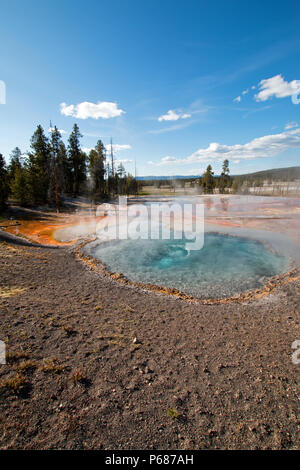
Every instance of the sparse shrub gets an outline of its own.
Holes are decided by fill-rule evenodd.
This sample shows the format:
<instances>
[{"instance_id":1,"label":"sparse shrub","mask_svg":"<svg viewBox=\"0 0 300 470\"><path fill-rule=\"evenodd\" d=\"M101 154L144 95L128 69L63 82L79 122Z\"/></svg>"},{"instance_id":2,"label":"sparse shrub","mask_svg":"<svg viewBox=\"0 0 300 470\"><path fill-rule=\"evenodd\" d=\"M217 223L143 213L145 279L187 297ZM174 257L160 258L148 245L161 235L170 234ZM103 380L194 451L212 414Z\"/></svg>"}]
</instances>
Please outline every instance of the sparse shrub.
<instances>
[{"instance_id":1,"label":"sparse shrub","mask_svg":"<svg viewBox=\"0 0 300 470\"><path fill-rule=\"evenodd\" d=\"M167 414L172 420L177 419L178 419L180 415L178 411L176 410L178 409L173 408L169 408L167 412Z\"/></svg>"},{"instance_id":2,"label":"sparse shrub","mask_svg":"<svg viewBox=\"0 0 300 470\"><path fill-rule=\"evenodd\" d=\"M50 358L48 359L44 359L43 364L40 368L41 371L48 373L59 373L63 371L64 370L64 366L58 364L58 361L54 358Z\"/></svg>"},{"instance_id":3,"label":"sparse shrub","mask_svg":"<svg viewBox=\"0 0 300 470\"><path fill-rule=\"evenodd\" d=\"M70 377L74 384L75 383L83 383L87 382L87 379L84 373L81 369L78 369L74 370Z\"/></svg>"},{"instance_id":4,"label":"sparse shrub","mask_svg":"<svg viewBox=\"0 0 300 470\"><path fill-rule=\"evenodd\" d=\"M5 389L12 393L19 394L23 391L27 384L26 378L21 375L19 373L10 379L2 380L0 383L0 387Z\"/></svg>"},{"instance_id":5,"label":"sparse shrub","mask_svg":"<svg viewBox=\"0 0 300 470\"><path fill-rule=\"evenodd\" d=\"M32 370L36 368L36 363L32 360L27 360L20 363L17 368L18 371L27 371Z\"/></svg>"},{"instance_id":6,"label":"sparse shrub","mask_svg":"<svg viewBox=\"0 0 300 470\"><path fill-rule=\"evenodd\" d=\"M16 362L21 359L28 359L29 355L28 352L22 351L18 351L16 352L8 352L7 355L7 362L10 363Z\"/></svg>"}]
</instances>

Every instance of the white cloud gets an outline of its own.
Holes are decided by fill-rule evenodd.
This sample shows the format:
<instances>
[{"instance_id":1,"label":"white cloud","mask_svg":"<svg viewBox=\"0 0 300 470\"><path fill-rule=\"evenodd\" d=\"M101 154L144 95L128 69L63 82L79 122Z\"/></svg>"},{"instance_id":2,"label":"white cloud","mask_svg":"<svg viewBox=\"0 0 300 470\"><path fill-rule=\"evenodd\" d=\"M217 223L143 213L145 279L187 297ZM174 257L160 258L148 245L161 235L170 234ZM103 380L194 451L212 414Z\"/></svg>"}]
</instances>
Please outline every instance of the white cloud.
<instances>
[{"instance_id":1,"label":"white cloud","mask_svg":"<svg viewBox=\"0 0 300 470\"><path fill-rule=\"evenodd\" d=\"M161 166L171 164L175 164L183 165L196 162L222 161L225 159L233 160L235 162L242 160L273 157L291 148L300 148L300 129L294 129L280 134L268 135L256 138L245 144L225 145L214 142L209 144L208 148L201 148L186 158L165 157L159 162L147 162L150 164L157 166Z\"/></svg>"},{"instance_id":2,"label":"white cloud","mask_svg":"<svg viewBox=\"0 0 300 470\"><path fill-rule=\"evenodd\" d=\"M62 134L62 135L67 133L66 131L62 129L58 129L59 133ZM49 127L48 131L50 134L53 130L54 132L54 127Z\"/></svg>"},{"instance_id":3,"label":"white cloud","mask_svg":"<svg viewBox=\"0 0 300 470\"><path fill-rule=\"evenodd\" d=\"M259 84L259 93L255 95L255 101L265 101L269 99L273 96L279 98L283 98L299 94L300 92L300 80L294 80L290 82L284 80L284 79L280 74L267 79L261 80Z\"/></svg>"},{"instance_id":4,"label":"white cloud","mask_svg":"<svg viewBox=\"0 0 300 470\"><path fill-rule=\"evenodd\" d=\"M119 153L120 151L127 150L131 149L131 145L127 144L112 144L114 153ZM94 149L94 147L83 147L82 149L85 153L89 153L90 151ZM111 150L111 148L109 143L106 147L108 155L109 157L110 148ZM131 162L131 160L128 160L128 162ZM124 161L125 163L125 160Z\"/></svg>"},{"instance_id":5,"label":"white cloud","mask_svg":"<svg viewBox=\"0 0 300 470\"><path fill-rule=\"evenodd\" d=\"M75 111L75 107L72 103L72 105L67 105L64 102L60 104L60 110L61 114L62 114L66 116L73 116Z\"/></svg>"},{"instance_id":6,"label":"white cloud","mask_svg":"<svg viewBox=\"0 0 300 470\"><path fill-rule=\"evenodd\" d=\"M175 162L177 163L179 161L176 157L172 156L166 156L162 158L160 162L158 162L148 161L147 163L151 165L160 166L168 165L169 164Z\"/></svg>"},{"instance_id":7,"label":"white cloud","mask_svg":"<svg viewBox=\"0 0 300 470\"><path fill-rule=\"evenodd\" d=\"M299 127L299 124L297 122L293 121L289 122L288 122L285 127L285 130L287 130Z\"/></svg>"},{"instance_id":8,"label":"white cloud","mask_svg":"<svg viewBox=\"0 0 300 470\"><path fill-rule=\"evenodd\" d=\"M162 161L167 163L176 161L176 158L172 156L165 156L167 157L163 157L162 160Z\"/></svg>"},{"instance_id":9,"label":"white cloud","mask_svg":"<svg viewBox=\"0 0 300 470\"><path fill-rule=\"evenodd\" d=\"M95 103L87 102L83 102L76 105L68 105L65 103L60 104L60 113L66 116L70 116L81 119L86 119L90 118L95 119L101 118L103 119L107 119L119 116L126 112L121 109L119 109L117 103L111 102L101 102Z\"/></svg>"},{"instance_id":10,"label":"white cloud","mask_svg":"<svg viewBox=\"0 0 300 470\"><path fill-rule=\"evenodd\" d=\"M300 148L300 129L296 129L288 132L284 132L280 134L269 135L253 139L253 140L246 144L224 145L217 143L212 143L205 149L200 149L187 158L193 161L212 160L216 159L218 160L222 160L226 158L231 159L236 159L240 160L245 159L261 158L272 157L281 153L290 148Z\"/></svg>"},{"instance_id":11,"label":"white cloud","mask_svg":"<svg viewBox=\"0 0 300 470\"><path fill-rule=\"evenodd\" d=\"M127 150L131 149L131 145L127 144L113 144L112 147L114 152L118 152L123 150ZM111 148L111 146L109 143L106 147L109 152Z\"/></svg>"},{"instance_id":12,"label":"white cloud","mask_svg":"<svg viewBox=\"0 0 300 470\"><path fill-rule=\"evenodd\" d=\"M191 116L191 114L177 112L173 110L169 110L166 114L159 117L158 116L158 120L159 122L166 121L176 121L180 119L184 119L192 117Z\"/></svg>"},{"instance_id":13,"label":"white cloud","mask_svg":"<svg viewBox=\"0 0 300 470\"><path fill-rule=\"evenodd\" d=\"M232 100L234 101L232 102L241 102L242 98L243 97L239 95L240 96L238 96ZM244 96L245 95L249 92L249 88L245 89L247 90L242 91L242 95Z\"/></svg>"}]
</instances>

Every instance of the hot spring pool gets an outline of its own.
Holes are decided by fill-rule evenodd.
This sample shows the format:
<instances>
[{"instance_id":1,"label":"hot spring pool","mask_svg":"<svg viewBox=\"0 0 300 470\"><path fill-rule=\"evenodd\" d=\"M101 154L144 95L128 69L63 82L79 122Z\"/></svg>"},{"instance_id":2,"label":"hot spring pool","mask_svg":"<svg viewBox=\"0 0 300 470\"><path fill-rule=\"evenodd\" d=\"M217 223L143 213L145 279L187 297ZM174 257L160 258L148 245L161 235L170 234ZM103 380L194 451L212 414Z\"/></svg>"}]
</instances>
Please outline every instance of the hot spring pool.
<instances>
[{"instance_id":1,"label":"hot spring pool","mask_svg":"<svg viewBox=\"0 0 300 470\"><path fill-rule=\"evenodd\" d=\"M273 252L262 243L251 239L213 233L206 233L204 247L200 250L196 250L188 252L185 248L185 240L122 240L100 243L93 248L91 254L105 263L110 271L123 273L129 280L136 281L174 288L200 298L211 298L231 296L244 291L260 287L266 283L266 278L285 272L288 268L288 259Z\"/></svg>"}]
</instances>

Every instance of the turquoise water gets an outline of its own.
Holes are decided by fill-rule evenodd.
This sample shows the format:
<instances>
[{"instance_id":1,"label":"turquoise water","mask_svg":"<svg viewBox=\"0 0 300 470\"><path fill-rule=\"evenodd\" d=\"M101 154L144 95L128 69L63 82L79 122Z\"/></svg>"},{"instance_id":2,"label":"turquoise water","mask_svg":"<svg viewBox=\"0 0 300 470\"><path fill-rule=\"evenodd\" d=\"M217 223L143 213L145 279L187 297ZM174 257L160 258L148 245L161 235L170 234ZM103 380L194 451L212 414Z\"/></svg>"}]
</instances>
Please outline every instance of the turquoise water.
<instances>
[{"instance_id":1,"label":"turquoise water","mask_svg":"<svg viewBox=\"0 0 300 470\"><path fill-rule=\"evenodd\" d=\"M222 297L233 295L251 289L260 287L265 283L267 278L283 272L288 268L287 259L268 250L264 244L251 239L208 233L205 237L204 247L200 250L196 250L188 252L185 248L185 240L120 240L100 244L93 249L93 255L106 264L110 271L123 273L128 279L164 286L176 288L181 291L201 298Z\"/></svg>"}]
</instances>

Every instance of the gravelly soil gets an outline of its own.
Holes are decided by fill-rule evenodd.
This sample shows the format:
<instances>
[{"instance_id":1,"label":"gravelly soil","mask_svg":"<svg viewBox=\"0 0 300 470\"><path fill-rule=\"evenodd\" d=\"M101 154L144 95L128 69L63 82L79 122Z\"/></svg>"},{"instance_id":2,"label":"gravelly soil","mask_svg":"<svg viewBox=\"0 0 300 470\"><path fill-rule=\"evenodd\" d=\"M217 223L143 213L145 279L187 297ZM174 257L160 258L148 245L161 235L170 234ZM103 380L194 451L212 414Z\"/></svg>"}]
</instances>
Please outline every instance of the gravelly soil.
<instances>
[{"instance_id":1,"label":"gravelly soil","mask_svg":"<svg viewBox=\"0 0 300 470\"><path fill-rule=\"evenodd\" d=\"M292 363L292 342L300 337L300 284L299 279L277 289L262 299L240 304L196 305L180 299L119 284L110 278L95 272L77 258L70 248L53 249L1 241L0 246L0 339L7 342L8 364L0 366L0 449L299 449L299 392L298 383L300 367Z\"/></svg>"}]
</instances>

